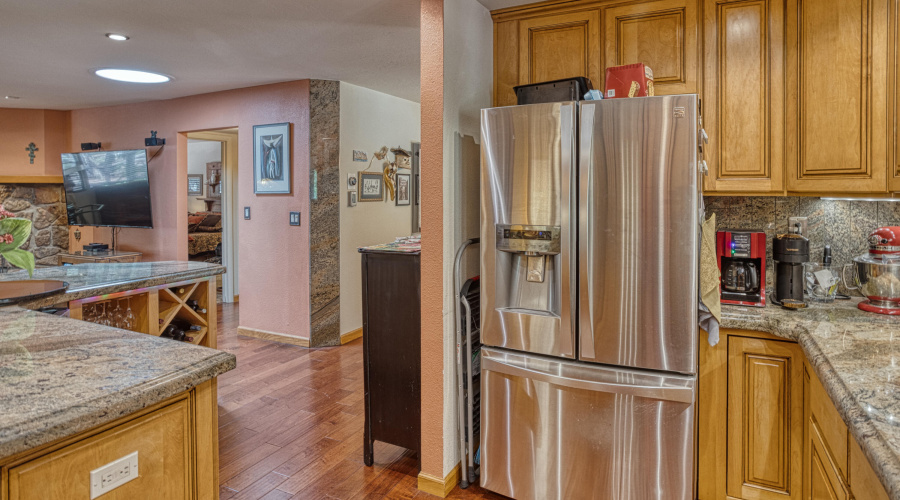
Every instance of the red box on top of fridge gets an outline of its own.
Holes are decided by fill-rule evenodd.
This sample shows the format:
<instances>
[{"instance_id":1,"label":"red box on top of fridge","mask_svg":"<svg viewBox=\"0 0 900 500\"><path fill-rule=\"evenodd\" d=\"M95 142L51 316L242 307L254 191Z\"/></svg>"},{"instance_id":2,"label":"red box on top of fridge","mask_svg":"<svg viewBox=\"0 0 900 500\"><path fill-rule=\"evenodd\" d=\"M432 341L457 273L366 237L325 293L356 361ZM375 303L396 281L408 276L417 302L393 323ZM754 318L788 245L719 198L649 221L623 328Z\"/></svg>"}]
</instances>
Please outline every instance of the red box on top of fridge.
<instances>
[{"instance_id":1,"label":"red box on top of fridge","mask_svg":"<svg viewBox=\"0 0 900 500\"><path fill-rule=\"evenodd\" d=\"M653 74L651 68L641 63L632 64L606 68L605 89L605 98L641 97L654 96L653 81Z\"/></svg>"}]
</instances>

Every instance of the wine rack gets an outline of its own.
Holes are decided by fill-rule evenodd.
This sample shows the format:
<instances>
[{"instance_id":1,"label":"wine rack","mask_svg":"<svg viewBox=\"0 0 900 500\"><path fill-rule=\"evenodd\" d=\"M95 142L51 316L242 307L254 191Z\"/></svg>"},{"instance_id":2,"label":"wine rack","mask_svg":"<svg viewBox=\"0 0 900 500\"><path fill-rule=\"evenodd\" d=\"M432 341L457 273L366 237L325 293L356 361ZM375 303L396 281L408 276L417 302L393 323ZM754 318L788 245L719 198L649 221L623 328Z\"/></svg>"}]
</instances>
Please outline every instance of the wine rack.
<instances>
[{"instance_id":1,"label":"wine rack","mask_svg":"<svg viewBox=\"0 0 900 500\"><path fill-rule=\"evenodd\" d=\"M120 292L99 296L69 301L70 318L92 321L97 316L96 310L111 307L121 301L129 302L135 318L132 331L159 336L177 318L200 328L186 333L191 337L190 343L216 348L216 277L203 278Z\"/></svg>"}]
</instances>

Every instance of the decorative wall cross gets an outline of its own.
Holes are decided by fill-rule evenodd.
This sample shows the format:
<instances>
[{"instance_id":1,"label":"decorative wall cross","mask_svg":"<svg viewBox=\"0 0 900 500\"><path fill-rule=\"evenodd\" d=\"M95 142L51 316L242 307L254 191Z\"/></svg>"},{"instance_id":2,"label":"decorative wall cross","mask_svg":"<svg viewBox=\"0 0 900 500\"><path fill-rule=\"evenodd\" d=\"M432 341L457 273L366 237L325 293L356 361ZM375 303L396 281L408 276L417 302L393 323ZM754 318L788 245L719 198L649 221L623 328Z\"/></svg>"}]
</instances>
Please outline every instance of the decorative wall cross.
<instances>
[{"instance_id":1,"label":"decorative wall cross","mask_svg":"<svg viewBox=\"0 0 900 500\"><path fill-rule=\"evenodd\" d=\"M34 164L35 154L36 151L39 151L39 148L37 148L34 142L31 142L25 150L29 152L30 164Z\"/></svg>"}]
</instances>

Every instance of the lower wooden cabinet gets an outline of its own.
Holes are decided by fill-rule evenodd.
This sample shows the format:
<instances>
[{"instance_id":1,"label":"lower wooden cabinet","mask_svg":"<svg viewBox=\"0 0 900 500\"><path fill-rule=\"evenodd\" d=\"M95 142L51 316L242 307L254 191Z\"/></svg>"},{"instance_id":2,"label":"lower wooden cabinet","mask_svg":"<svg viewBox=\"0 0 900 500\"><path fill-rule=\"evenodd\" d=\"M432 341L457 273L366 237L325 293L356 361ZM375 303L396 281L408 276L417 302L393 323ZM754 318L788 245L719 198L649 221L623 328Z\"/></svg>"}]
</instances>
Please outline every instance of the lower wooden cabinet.
<instances>
[{"instance_id":1,"label":"lower wooden cabinet","mask_svg":"<svg viewBox=\"0 0 900 500\"><path fill-rule=\"evenodd\" d=\"M210 500L218 497L218 434L215 380L211 380L165 402L95 429L6 459L0 465L0 497L4 500L79 500L91 498L91 471L134 453L138 453L138 469L136 478L98 497L104 500L154 499L167 500L195 499Z\"/></svg>"},{"instance_id":2,"label":"lower wooden cabinet","mask_svg":"<svg viewBox=\"0 0 900 500\"><path fill-rule=\"evenodd\" d=\"M878 478L797 344L765 333L740 330L721 330L719 345L712 347L706 343L706 334L701 332L698 405L698 500L766 500L775 499L838 500L863 499L884 500L888 498Z\"/></svg>"},{"instance_id":3,"label":"lower wooden cabinet","mask_svg":"<svg viewBox=\"0 0 900 500\"><path fill-rule=\"evenodd\" d=\"M727 488L728 495L736 498L771 499L799 499L801 486L800 456L802 448L802 352L796 343L740 337L728 337L728 434L729 438Z\"/></svg>"}]
</instances>

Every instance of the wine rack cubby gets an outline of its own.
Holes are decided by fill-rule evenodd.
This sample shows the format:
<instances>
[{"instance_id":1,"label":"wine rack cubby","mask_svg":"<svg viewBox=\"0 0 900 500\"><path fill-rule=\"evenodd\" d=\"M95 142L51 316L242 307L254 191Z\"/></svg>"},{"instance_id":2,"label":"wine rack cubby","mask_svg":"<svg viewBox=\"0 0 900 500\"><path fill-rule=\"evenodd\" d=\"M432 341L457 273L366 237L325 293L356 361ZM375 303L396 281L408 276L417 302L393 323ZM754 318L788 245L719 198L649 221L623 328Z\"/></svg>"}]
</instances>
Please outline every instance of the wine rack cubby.
<instances>
[{"instance_id":1,"label":"wine rack cubby","mask_svg":"<svg viewBox=\"0 0 900 500\"><path fill-rule=\"evenodd\" d=\"M179 324L190 324L198 329L188 331L189 343L216 348L216 278L212 277L191 280L75 300L68 303L70 317L147 334L159 336L175 321ZM131 310L132 321L126 321L128 308ZM117 308L122 311L121 316L116 312Z\"/></svg>"}]
</instances>

